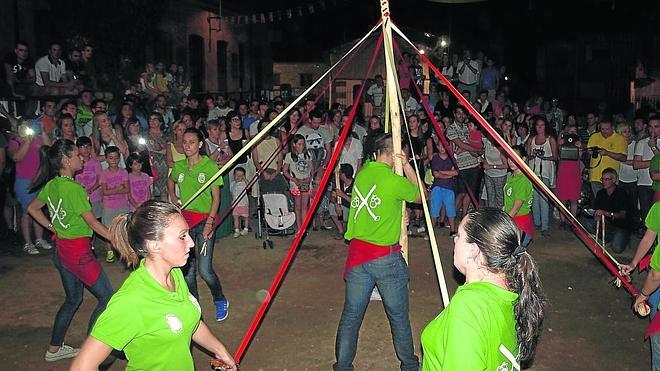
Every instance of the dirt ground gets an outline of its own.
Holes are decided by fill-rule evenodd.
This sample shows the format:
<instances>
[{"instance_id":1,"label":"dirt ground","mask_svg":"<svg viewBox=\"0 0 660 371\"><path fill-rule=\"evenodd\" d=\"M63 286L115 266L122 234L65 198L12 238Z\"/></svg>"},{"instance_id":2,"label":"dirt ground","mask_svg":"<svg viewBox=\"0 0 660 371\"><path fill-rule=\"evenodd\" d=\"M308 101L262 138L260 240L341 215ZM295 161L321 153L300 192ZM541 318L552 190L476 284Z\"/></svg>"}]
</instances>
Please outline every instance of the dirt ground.
<instances>
[{"instance_id":1,"label":"dirt ground","mask_svg":"<svg viewBox=\"0 0 660 371\"><path fill-rule=\"evenodd\" d=\"M541 238L531 246L531 253L538 261L549 302L546 321L532 370L638 370L650 368L649 343L642 338L649 321L635 317L630 308L632 299L629 294L608 284L609 276L605 269L570 232L553 229L550 238ZM347 250L346 245L333 239L333 231L310 233L297 255L281 289L241 363L242 370L329 370L334 360L334 340L343 304L344 286L341 274ZM69 361L47 363L43 359L54 316L64 296L59 277L47 254L32 256L7 253L0 257L0 370L66 370ZM288 238L275 237L275 250L262 250L260 241L250 235L236 239L229 237L217 241L214 263L231 304L229 318L223 322L208 322L212 331L234 352L258 309L258 291L268 288L291 242ZM420 354L419 335L426 324L441 311L442 306L429 244L421 238L411 238L410 243L410 314L416 350ZM381 302L373 301L369 307L362 326L355 366L359 370L396 370L398 365L393 349L389 327ZM83 342L88 319L95 302L94 297L86 291L84 301L73 321L66 338L68 344L78 346ZM439 229L438 240L451 295L456 290L457 279L452 276L452 245L447 229ZM109 264L102 262L114 288L118 289L128 273L119 263ZM208 290L200 279L201 304L206 317L212 317L213 309ZM208 356L195 348L194 354L198 371L208 369ZM621 261L629 262L638 241L634 239L633 244L621 257ZM120 360L112 366L112 370L124 369L125 364ZM643 277L635 274L635 287L642 285Z\"/></svg>"}]
</instances>

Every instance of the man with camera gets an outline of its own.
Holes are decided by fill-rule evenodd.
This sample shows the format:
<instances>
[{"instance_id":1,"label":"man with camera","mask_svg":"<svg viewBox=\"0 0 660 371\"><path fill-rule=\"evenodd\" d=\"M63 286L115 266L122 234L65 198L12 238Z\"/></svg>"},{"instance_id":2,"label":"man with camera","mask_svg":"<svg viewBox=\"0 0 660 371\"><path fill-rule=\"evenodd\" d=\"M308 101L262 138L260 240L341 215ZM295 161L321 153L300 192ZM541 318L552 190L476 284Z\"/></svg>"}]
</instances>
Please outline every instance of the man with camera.
<instances>
[{"instance_id":1,"label":"man with camera","mask_svg":"<svg viewBox=\"0 0 660 371\"><path fill-rule=\"evenodd\" d=\"M465 90L469 91L472 98L477 96L477 90L480 77L480 68L478 62L471 59L471 55L469 50L464 50L464 59L458 63L457 67L459 84L458 83L457 89L461 92Z\"/></svg>"},{"instance_id":2,"label":"man with camera","mask_svg":"<svg viewBox=\"0 0 660 371\"><path fill-rule=\"evenodd\" d=\"M590 165L589 181L590 181L593 194L595 195L604 187L600 179L604 169L613 168L618 174L620 167L620 163L626 161L627 151L627 143L624 137L614 132L612 121L607 119L599 123L600 131L590 136L587 146L588 151L591 156Z\"/></svg>"}]
</instances>

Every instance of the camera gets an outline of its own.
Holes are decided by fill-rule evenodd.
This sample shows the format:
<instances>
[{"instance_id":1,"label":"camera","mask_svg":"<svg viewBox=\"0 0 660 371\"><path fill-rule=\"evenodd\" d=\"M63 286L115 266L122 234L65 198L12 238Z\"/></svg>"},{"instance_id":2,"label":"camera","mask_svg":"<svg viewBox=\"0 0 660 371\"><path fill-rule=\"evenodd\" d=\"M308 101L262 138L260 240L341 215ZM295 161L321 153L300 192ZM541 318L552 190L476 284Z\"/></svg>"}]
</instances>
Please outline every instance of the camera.
<instances>
[{"instance_id":1,"label":"camera","mask_svg":"<svg viewBox=\"0 0 660 371\"><path fill-rule=\"evenodd\" d=\"M564 136L564 145L569 146L575 146L576 144L579 140L579 136L576 134L569 134Z\"/></svg>"},{"instance_id":2,"label":"camera","mask_svg":"<svg viewBox=\"0 0 660 371\"><path fill-rule=\"evenodd\" d=\"M534 156L539 157L543 157L544 155L544 149L542 148L535 148L537 149L533 149L533 152Z\"/></svg>"},{"instance_id":3,"label":"camera","mask_svg":"<svg viewBox=\"0 0 660 371\"><path fill-rule=\"evenodd\" d=\"M598 147L591 147L589 148L592 152L591 156L593 159L597 159L599 156L600 152L600 148Z\"/></svg>"}]
</instances>

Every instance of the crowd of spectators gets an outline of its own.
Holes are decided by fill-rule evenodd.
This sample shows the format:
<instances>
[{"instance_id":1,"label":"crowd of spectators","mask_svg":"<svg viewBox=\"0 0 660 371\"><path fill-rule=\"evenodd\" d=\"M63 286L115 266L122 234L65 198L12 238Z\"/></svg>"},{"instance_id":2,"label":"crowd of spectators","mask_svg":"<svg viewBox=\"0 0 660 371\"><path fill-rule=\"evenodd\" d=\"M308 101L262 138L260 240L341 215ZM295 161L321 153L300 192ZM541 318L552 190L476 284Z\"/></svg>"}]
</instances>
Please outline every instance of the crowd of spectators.
<instances>
[{"instance_id":1,"label":"crowd of spectators","mask_svg":"<svg viewBox=\"0 0 660 371\"><path fill-rule=\"evenodd\" d=\"M182 135L187 128L198 128L205 136L204 152L221 167L291 102L280 99L238 101L221 94L198 96L191 93L190 81L183 65L148 62L140 73L132 65L132 58L122 56L117 75L109 79L95 67L93 45L67 51L67 61L62 60L62 45L53 42L46 55L34 61L25 42L19 42L3 61L0 97L17 102L18 112L9 112L9 105L0 105L7 131L0 138L2 164L2 207L7 211L15 205L20 214L15 222L6 211L2 223L4 232L20 229L26 254L36 254L50 247L41 229L24 211L34 195L26 191L39 166L39 148L63 137L78 143L86 168L76 178L88 191L96 216L106 221L115 214L107 210L133 209L148 198L170 199L166 180L175 162L185 159ZM467 50L462 57L442 55L439 69L510 146L521 146L533 171L575 215L606 221L607 239L616 253L624 250L631 234L643 232L643 221L660 190L660 117L652 110L643 114L609 112L605 104L575 112L565 111L559 99L536 96L516 101L503 78L504 69L480 52L475 60ZM313 228L335 229L337 239L342 241L345 226L342 220L350 206L352 179L370 157L374 138L384 131L385 83L381 75L369 81L350 134L342 149L337 178L327 190L317 189L351 108L307 98L303 106L292 109L285 120L236 161L226 178L226 191L235 198L238 212L234 213L234 237L245 235L251 229L250 220L259 192L284 192L290 199L300 227L314 192L325 192ZM447 225L453 235L458 221L472 206L473 195L481 204L502 209L505 205L504 187L510 174L507 155L437 78L425 76L417 57L405 54L397 66L407 124L402 145L411 161L415 161L429 186L434 227ZM559 228L572 228L541 192L534 191L530 207L535 226L545 238L551 235L551 220L556 219ZM426 227L420 207L409 205L411 233L423 233ZM421 101L426 100L452 148L444 148ZM242 193L256 172L261 174L255 186ZM111 249L107 250L107 261L115 260ZM122 176L115 179L115 169L123 169Z\"/></svg>"}]
</instances>

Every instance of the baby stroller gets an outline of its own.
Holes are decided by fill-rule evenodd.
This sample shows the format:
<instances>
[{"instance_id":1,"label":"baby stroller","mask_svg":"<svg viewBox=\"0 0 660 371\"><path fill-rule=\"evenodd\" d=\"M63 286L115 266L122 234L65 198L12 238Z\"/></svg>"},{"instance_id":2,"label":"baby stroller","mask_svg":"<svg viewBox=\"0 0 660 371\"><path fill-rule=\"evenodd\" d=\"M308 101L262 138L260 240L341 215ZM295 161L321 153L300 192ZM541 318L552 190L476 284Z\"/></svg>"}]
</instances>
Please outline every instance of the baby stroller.
<instances>
[{"instance_id":1,"label":"baby stroller","mask_svg":"<svg viewBox=\"0 0 660 371\"><path fill-rule=\"evenodd\" d=\"M264 238L263 244L263 248L273 248L273 241L268 238L272 235L286 236L294 233L294 227L296 220L296 216L294 212L290 211L289 201L286 195L282 193L264 193L258 199L258 219L257 217L258 226L255 238L261 239Z\"/></svg>"}]
</instances>

